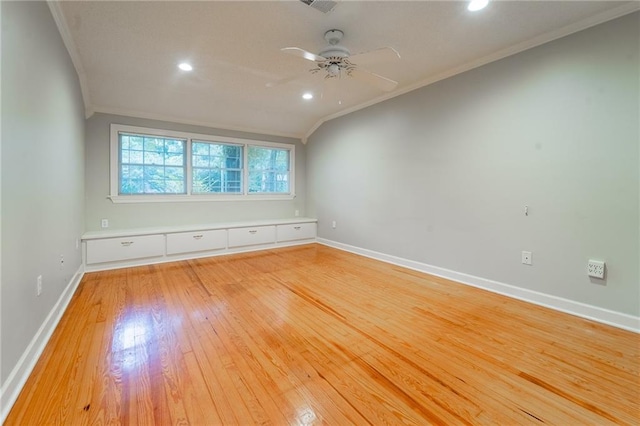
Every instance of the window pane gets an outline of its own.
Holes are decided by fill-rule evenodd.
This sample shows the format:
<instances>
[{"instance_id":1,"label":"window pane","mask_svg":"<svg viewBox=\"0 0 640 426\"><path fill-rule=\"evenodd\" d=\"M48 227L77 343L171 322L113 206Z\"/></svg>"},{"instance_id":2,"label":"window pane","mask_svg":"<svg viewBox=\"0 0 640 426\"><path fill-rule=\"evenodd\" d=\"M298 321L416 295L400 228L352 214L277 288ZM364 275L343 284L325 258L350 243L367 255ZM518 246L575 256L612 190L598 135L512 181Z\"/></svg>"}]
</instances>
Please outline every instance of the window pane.
<instances>
[{"instance_id":1,"label":"window pane","mask_svg":"<svg viewBox=\"0 0 640 426\"><path fill-rule=\"evenodd\" d=\"M168 178L165 182L165 186L167 194L168 193L174 193L176 194L185 193L184 185L184 181L182 180L168 180Z\"/></svg>"},{"instance_id":2,"label":"window pane","mask_svg":"<svg viewBox=\"0 0 640 426\"><path fill-rule=\"evenodd\" d=\"M184 161L184 157L182 153L178 154L177 154L170 153L165 155L165 163L166 165L177 166L183 166Z\"/></svg>"},{"instance_id":3,"label":"window pane","mask_svg":"<svg viewBox=\"0 0 640 426\"><path fill-rule=\"evenodd\" d=\"M209 155L209 144L203 143L198 143L194 142L193 144L192 142L192 153L195 155Z\"/></svg>"},{"instance_id":4,"label":"window pane","mask_svg":"<svg viewBox=\"0 0 640 426\"><path fill-rule=\"evenodd\" d=\"M148 136L119 134L120 147L120 194L165 194L186 193L185 153L186 145L186 140Z\"/></svg>"},{"instance_id":5,"label":"window pane","mask_svg":"<svg viewBox=\"0 0 640 426\"><path fill-rule=\"evenodd\" d=\"M141 166L129 166L129 169L130 177L134 179L142 180L143 176L143 169L145 169Z\"/></svg>"},{"instance_id":6,"label":"window pane","mask_svg":"<svg viewBox=\"0 0 640 426\"><path fill-rule=\"evenodd\" d=\"M153 152L146 151L144 154L144 164L162 165L164 161L164 157L161 153Z\"/></svg>"},{"instance_id":7,"label":"window pane","mask_svg":"<svg viewBox=\"0 0 640 426\"><path fill-rule=\"evenodd\" d=\"M129 140L130 140L130 149L137 150L142 150L143 148L143 138L138 136L131 136Z\"/></svg>"},{"instance_id":8,"label":"window pane","mask_svg":"<svg viewBox=\"0 0 640 426\"><path fill-rule=\"evenodd\" d=\"M165 170L165 175L166 179L177 180L184 180L184 169L180 167L165 167L164 172Z\"/></svg>"},{"instance_id":9,"label":"window pane","mask_svg":"<svg viewBox=\"0 0 640 426\"><path fill-rule=\"evenodd\" d=\"M250 193L290 193L289 181L290 161L290 151L286 149L281 149L251 146L249 146L248 151L249 185L248 189Z\"/></svg>"},{"instance_id":10,"label":"window pane","mask_svg":"<svg viewBox=\"0 0 640 426\"><path fill-rule=\"evenodd\" d=\"M129 163L132 164L142 164L143 162L143 156L144 152L142 151L136 151L133 150L129 151ZM123 158L124 156L124 151L123 153ZM124 164L124 159L123 162Z\"/></svg>"},{"instance_id":11,"label":"window pane","mask_svg":"<svg viewBox=\"0 0 640 426\"><path fill-rule=\"evenodd\" d=\"M192 174L193 186L192 193L242 193L242 146L208 142L200 142L192 141L192 162L193 170Z\"/></svg>"},{"instance_id":12,"label":"window pane","mask_svg":"<svg viewBox=\"0 0 640 426\"><path fill-rule=\"evenodd\" d=\"M161 139L145 137L144 140L144 150L148 152L149 151L162 152L163 150L163 140Z\"/></svg>"},{"instance_id":13,"label":"window pane","mask_svg":"<svg viewBox=\"0 0 640 426\"><path fill-rule=\"evenodd\" d=\"M183 154L184 147L183 146L183 141L179 140L166 140L166 151L170 153L174 153Z\"/></svg>"},{"instance_id":14,"label":"window pane","mask_svg":"<svg viewBox=\"0 0 640 426\"><path fill-rule=\"evenodd\" d=\"M193 163L192 163L194 167L208 167L209 165L209 161L210 157L209 156L199 155L193 155Z\"/></svg>"}]
</instances>

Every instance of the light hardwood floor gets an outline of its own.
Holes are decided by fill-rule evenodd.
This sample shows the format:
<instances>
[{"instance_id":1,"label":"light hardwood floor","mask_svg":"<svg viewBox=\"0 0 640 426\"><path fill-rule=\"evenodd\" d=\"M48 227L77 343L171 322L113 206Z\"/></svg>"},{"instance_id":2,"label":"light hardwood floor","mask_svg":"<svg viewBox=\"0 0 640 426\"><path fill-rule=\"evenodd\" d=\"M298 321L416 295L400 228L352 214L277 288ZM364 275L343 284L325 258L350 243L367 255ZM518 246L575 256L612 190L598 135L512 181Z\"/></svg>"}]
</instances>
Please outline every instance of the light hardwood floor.
<instances>
[{"instance_id":1,"label":"light hardwood floor","mask_svg":"<svg viewBox=\"0 0 640 426\"><path fill-rule=\"evenodd\" d=\"M509 424L640 424L639 335L441 279L311 243L305 246L87 274L8 418L7 425L68 424L274 424Z\"/></svg>"}]
</instances>

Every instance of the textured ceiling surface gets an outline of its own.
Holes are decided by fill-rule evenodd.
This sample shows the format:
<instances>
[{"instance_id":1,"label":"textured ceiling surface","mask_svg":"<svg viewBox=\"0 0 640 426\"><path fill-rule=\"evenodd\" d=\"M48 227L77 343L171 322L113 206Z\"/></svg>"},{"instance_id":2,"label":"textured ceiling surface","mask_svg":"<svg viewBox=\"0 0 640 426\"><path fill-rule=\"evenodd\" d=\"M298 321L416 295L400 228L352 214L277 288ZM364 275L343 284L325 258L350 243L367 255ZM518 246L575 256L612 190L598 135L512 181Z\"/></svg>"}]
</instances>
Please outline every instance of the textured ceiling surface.
<instances>
[{"instance_id":1,"label":"textured ceiling surface","mask_svg":"<svg viewBox=\"0 0 640 426\"><path fill-rule=\"evenodd\" d=\"M324 120L407 91L443 77L638 9L638 2L590 1L493 1L481 12L470 13L462 1L339 1L333 11L324 14L298 1L123 2L119 1L64 1L55 4L60 13L57 20L81 76L87 110L122 114L304 138ZM344 31L342 43L354 54L384 47L392 47L401 55L401 60L384 63L367 64L366 69L397 81L399 86L390 94L354 78L324 79L322 75L308 73L315 63L281 52L280 48L296 46L317 54L325 45L324 32L335 27ZM179 71L177 63L189 61L195 67L192 72ZM272 87L268 84L290 77L301 77ZM312 92L316 97L308 102L300 97L305 92Z\"/></svg>"}]
</instances>

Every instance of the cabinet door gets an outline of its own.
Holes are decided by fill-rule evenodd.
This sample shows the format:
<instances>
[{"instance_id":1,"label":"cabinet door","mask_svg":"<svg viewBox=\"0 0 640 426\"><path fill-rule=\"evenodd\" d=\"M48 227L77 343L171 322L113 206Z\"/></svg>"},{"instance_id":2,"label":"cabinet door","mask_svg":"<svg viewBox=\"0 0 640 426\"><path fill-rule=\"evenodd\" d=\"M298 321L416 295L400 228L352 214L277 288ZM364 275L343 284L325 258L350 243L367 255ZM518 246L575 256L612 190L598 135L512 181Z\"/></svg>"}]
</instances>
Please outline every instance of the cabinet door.
<instances>
[{"instance_id":1,"label":"cabinet door","mask_svg":"<svg viewBox=\"0 0 640 426\"><path fill-rule=\"evenodd\" d=\"M316 223L302 223L298 224L277 225L277 241L279 242L300 240L307 239L312 239L316 237Z\"/></svg>"},{"instance_id":2,"label":"cabinet door","mask_svg":"<svg viewBox=\"0 0 640 426\"><path fill-rule=\"evenodd\" d=\"M167 255L184 253L222 249L226 248L227 242L227 230L210 230L208 231L190 232L167 234Z\"/></svg>"},{"instance_id":3,"label":"cabinet door","mask_svg":"<svg viewBox=\"0 0 640 426\"><path fill-rule=\"evenodd\" d=\"M164 235L151 235L147 236L141 236L92 240L87 241L86 263L88 264L154 257L160 257L164 255L165 247L165 239Z\"/></svg>"},{"instance_id":4,"label":"cabinet door","mask_svg":"<svg viewBox=\"0 0 640 426\"><path fill-rule=\"evenodd\" d=\"M235 247L275 243L275 226L258 226L260 227L237 228L229 229L228 233L229 243L229 247Z\"/></svg>"}]
</instances>

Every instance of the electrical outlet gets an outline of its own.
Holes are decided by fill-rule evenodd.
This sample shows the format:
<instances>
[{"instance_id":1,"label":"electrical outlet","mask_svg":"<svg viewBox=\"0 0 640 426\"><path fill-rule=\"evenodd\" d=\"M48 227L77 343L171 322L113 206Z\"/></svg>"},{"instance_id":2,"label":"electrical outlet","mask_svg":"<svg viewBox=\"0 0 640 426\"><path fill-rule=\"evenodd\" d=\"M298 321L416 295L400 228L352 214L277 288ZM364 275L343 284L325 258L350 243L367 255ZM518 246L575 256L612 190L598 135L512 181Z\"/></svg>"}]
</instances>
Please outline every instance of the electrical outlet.
<instances>
[{"instance_id":1,"label":"electrical outlet","mask_svg":"<svg viewBox=\"0 0 640 426\"><path fill-rule=\"evenodd\" d=\"M526 251L522 251L522 264L531 265L532 265L532 252Z\"/></svg>"},{"instance_id":2,"label":"electrical outlet","mask_svg":"<svg viewBox=\"0 0 640 426\"><path fill-rule=\"evenodd\" d=\"M336 220L332 221L332 228L335 229L336 227L336 221L334 221Z\"/></svg>"},{"instance_id":3,"label":"electrical outlet","mask_svg":"<svg viewBox=\"0 0 640 426\"><path fill-rule=\"evenodd\" d=\"M296 218L297 217L299 216L299 210L295 210L294 214Z\"/></svg>"},{"instance_id":4,"label":"electrical outlet","mask_svg":"<svg viewBox=\"0 0 640 426\"><path fill-rule=\"evenodd\" d=\"M588 267L587 269L588 275L595 278L604 279L605 271L605 261L591 260L591 258L588 262Z\"/></svg>"},{"instance_id":5,"label":"electrical outlet","mask_svg":"<svg viewBox=\"0 0 640 426\"><path fill-rule=\"evenodd\" d=\"M102 219L101 222L101 227L103 228L107 228L109 227L109 223L108 219Z\"/></svg>"},{"instance_id":6,"label":"electrical outlet","mask_svg":"<svg viewBox=\"0 0 640 426\"><path fill-rule=\"evenodd\" d=\"M42 292L42 275L39 275L37 278L37 296L40 296Z\"/></svg>"},{"instance_id":7,"label":"electrical outlet","mask_svg":"<svg viewBox=\"0 0 640 426\"><path fill-rule=\"evenodd\" d=\"M60 256L60 269L62 269L64 265L64 256L62 253Z\"/></svg>"}]
</instances>

